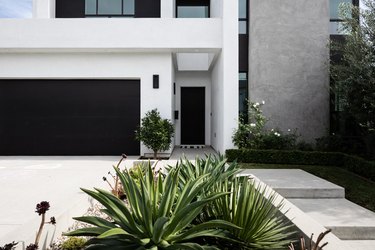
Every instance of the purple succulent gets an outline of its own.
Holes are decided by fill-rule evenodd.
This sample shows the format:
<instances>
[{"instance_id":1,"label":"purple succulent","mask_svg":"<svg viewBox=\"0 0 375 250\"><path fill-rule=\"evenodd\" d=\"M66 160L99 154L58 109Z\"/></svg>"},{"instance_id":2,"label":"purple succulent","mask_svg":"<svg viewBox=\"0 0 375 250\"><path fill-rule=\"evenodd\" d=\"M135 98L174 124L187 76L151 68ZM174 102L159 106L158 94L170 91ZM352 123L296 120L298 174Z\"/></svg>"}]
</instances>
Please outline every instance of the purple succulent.
<instances>
[{"instance_id":1,"label":"purple succulent","mask_svg":"<svg viewBox=\"0 0 375 250\"><path fill-rule=\"evenodd\" d=\"M50 207L49 202L45 201L42 201L42 202L36 205L36 211L34 211L40 215L47 213L45 212L48 211Z\"/></svg>"},{"instance_id":2,"label":"purple succulent","mask_svg":"<svg viewBox=\"0 0 375 250\"><path fill-rule=\"evenodd\" d=\"M38 249L38 245L34 244L31 244L27 246L26 249L27 250L37 250Z\"/></svg>"},{"instance_id":3,"label":"purple succulent","mask_svg":"<svg viewBox=\"0 0 375 250\"><path fill-rule=\"evenodd\" d=\"M49 223L53 225L57 224L56 223L56 221L55 217L51 217L50 220L50 222Z\"/></svg>"},{"instance_id":4,"label":"purple succulent","mask_svg":"<svg viewBox=\"0 0 375 250\"><path fill-rule=\"evenodd\" d=\"M2 247L0 247L0 250L13 250L14 248L18 243L17 241L17 243L13 241L12 243L7 244Z\"/></svg>"}]
</instances>

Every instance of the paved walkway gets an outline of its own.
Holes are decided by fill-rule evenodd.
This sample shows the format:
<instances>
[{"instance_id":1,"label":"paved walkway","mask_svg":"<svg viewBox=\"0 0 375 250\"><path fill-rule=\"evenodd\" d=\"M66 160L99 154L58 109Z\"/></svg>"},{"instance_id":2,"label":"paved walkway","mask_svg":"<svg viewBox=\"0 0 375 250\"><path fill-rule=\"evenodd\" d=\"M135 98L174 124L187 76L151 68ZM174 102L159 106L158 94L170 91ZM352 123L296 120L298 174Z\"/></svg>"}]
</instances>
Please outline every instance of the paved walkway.
<instances>
[{"instance_id":1,"label":"paved walkway","mask_svg":"<svg viewBox=\"0 0 375 250\"><path fill-rule=\"evenodd\" d=\"M81 216L92 202L78 187L90 188L97 187L108 188L102 179L118 161L120 157L0 157L0 246L12 241L24 241L26 245L34 241L34 233L40 224L40 218L35 212L35 205L41 201L45 200L50 202L51 208L46 217L55 216L57 220L57 227L47 225L45 229L44 241L47 246L52 238L73 224L72 216ZM306 227L311 228L312 223L317 223L333 230L338 237L345 240L350 249L375 250L375 214L344 199L344 189L300 170L245 170L244 173L251 173L285 197L288 202L299 208L301 221L311 221ZM175 148L170 160L158 163L173 165L183 154L190 160L215 152L212 148L196 149L187 149ZM121 167L131 167L138 157L133 157L122 163ZM322 227L318 227L320 232Z\"/></svg>"},{"instance_id":2,"label":"paved walkway","mask_svg":"<svg viewBox=\"0 0 375 250\"><path fill-rule=\"evenodd\" d=\"M301 170L295 169L254 169L250 170L244 170L243 173L255 175L261 181L269 186L301 210L306 214L325 227L331 229L333 234L343 241L346 245L352 249L365 250L375 250L375 213L372 212L345 199L343 188Z\"/></svg>"}]
</instances>

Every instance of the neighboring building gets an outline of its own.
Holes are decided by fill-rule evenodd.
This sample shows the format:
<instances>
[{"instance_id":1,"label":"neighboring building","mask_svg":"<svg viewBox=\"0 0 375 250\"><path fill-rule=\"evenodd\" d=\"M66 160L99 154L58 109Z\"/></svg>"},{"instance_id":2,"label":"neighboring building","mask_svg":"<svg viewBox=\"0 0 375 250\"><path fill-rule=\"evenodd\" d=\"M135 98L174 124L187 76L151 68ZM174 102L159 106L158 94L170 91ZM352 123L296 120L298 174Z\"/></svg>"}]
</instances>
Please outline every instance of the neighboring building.
<instances>
[{"instance_id":1,"label":"neighboring building","mask_svg":"<svg viewBox=\"0 0 375 250\"><path fill-rule=\"evenodd\" d=\"M33 19L0 19L0 154L33 155L86 155L143 154L149 151L134 140L134 132L145 112L157 108L163 117L173 121L176 129L174 145L210 145L221 153L233 146L231 137L238 123L239 111L245 111L244 100L249 97L254 101L265 100L264 113L270 120L270 126L284 130L297 128L303 139L311 141L326 134L329 128L329 78L328 74L329 0L238 0L34 0Z\"/></svg>"}]
</instances>

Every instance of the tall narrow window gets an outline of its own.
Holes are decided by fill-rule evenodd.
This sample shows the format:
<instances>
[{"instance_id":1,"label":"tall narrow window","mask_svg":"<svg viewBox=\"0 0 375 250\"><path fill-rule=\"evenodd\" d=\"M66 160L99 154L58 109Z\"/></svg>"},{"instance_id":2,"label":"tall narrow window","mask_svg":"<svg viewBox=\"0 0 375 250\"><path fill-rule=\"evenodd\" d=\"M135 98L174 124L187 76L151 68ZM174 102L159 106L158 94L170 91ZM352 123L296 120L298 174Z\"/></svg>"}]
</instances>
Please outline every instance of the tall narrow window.
<instances>
[{"instance_id":1,"label":"tall narrow window","mask_svg":"<svg viewBox=\"0 0 375 250\"><path fill-rule=\"evenodd\" d=\"M247 72L240 72L239 75L239 113L245 117L246 117L247 113L247 109L248 91L248 81Z\"/></svg>"},{"instance_id":2,"label":"tall narrow window","mask_svg":"<svg viewBox=\"0 0 375 250\"><path fill-rule=\"evenodd\" d=\"M135 0L85 0L85 16L88 17L134 17L135 13Z\"/></svg>"},{"instance_id":3,"label":"tall narrow window","mask_svg":"<svg viewBox=\"0 0 375 250\"><path fill-rule=\"evenodd\" d=\"M239 11L239 34L247 34L248 32L248 0L239 0L239 5L238 3Z\"/></svg>"},{"instance_id":4,"label":"tall narrow window","mask_svg":"<svg viewBox=\"0 0 375 250\"><path fill-rule=\"evenodd\" d=\"M210 1L208 0L199 0L195 1L187 0L176 0L176 17L179 18L209 18L210 16Z\"/></svg>"}]
</instances>

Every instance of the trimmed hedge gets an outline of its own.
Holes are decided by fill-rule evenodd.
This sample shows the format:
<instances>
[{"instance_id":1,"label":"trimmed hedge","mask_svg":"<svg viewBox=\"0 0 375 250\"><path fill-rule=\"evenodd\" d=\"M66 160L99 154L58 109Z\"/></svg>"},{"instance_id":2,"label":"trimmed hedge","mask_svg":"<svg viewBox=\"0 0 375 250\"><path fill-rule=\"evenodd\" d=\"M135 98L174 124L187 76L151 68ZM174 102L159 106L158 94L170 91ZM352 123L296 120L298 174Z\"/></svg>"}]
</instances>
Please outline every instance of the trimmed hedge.
<instances>
[{"instance_id":1,"label":"trimmed hedge","mask_svg":"<svg viewBox=\"0 0 375 250\"><path fill-rule=\"evenodd\" d=\"M226 156L229 161L234 161L246 163L280 164L303 165L313 165L334 166L341 167L370 180L375 181L375 162L370 162L358 157L342 153L334 152L306 151L296 151L274 150L261 150L239 149L231 149L226 151Z\"/></svg>"}]
</instances>

